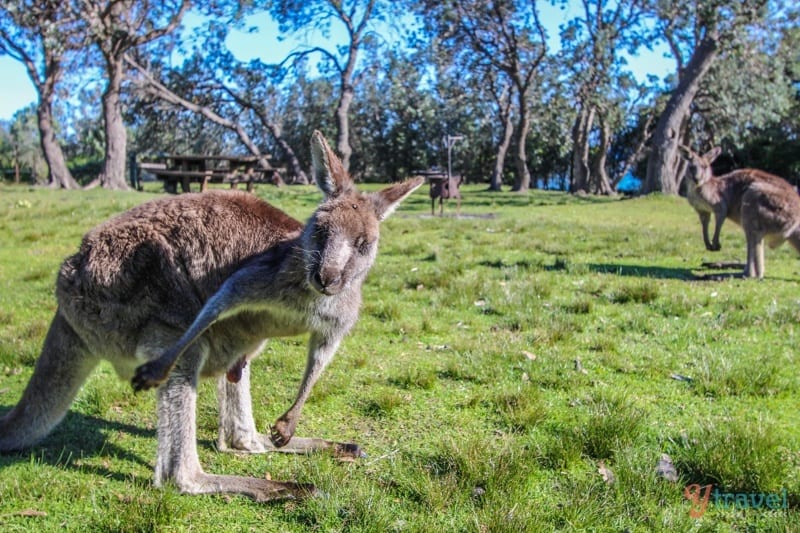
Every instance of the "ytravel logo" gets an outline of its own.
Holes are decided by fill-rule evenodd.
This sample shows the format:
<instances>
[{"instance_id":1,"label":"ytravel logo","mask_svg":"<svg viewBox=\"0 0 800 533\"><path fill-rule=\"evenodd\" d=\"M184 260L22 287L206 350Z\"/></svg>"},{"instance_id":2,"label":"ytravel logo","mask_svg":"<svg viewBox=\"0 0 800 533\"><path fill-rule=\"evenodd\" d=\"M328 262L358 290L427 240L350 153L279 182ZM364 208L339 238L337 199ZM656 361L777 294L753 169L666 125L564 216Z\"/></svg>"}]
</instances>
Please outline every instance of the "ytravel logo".
<instances>
[{"instance_id":1,"label":"ytravel logo","mask_svg":"<svg viewBox=\"0 0 800 533\"><path fill-rule=\"evenodd\" d=\"M721 509L734 509L738 510L751 509L760 509L769 510L788 509L788 496L786 488L778 493L753 493L723 492L717 487L710 485L691 484L685 487L684 496L691 502L690 517L695 518L701 518L705 513L710 503Z\"/></svg>"}]
</instances>

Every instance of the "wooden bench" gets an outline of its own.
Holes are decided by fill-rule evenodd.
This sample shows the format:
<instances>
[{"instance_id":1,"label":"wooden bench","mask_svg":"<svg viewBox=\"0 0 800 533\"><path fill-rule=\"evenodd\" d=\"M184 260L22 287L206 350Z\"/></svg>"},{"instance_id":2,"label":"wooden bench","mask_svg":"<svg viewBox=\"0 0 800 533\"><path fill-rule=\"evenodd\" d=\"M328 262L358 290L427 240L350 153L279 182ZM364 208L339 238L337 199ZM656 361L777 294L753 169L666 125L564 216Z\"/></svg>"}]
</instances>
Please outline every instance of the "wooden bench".
<instances>
[{"instance_id":1,"label":"wooden bench","mask_svg":"<svg viewBox=\"0 0 800 533\"><path fill-rule=\"evenodd\" d=\"M278 169L270 167L266 168L262 167L260 163L261 158L252 156L194 155L174 155L165 157L166 163L162 164L148 164L147 172L164 182L164 187L167 192L177 193L179 183L182 192L191 192L191 183L199 183L201 193L208 189L208 183L222 183L229 184L234 190L241 183L246 183L248 192L252 192L255 183L270 183L277 184L282 183Z\"/></svg>"}]
</instances>

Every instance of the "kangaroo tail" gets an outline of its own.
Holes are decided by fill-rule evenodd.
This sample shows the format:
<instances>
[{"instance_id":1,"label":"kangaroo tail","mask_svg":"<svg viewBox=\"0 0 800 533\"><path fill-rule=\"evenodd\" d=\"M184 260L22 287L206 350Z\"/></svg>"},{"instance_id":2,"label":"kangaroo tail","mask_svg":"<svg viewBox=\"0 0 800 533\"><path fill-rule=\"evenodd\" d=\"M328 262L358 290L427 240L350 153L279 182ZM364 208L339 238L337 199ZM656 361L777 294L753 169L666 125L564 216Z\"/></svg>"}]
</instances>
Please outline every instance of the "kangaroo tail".
<instances>
[{"instance_id":1,"label":"kangaroo tail","mask_svg":"<svg viewBox=\"0 0 800 533\"><path fill-rule=\"evenodd\" d=\"M32 376L18 404L0 420L0 452L23 449L32 446L49 434L52 430L63 418L81 386L89 374L97 364L98 359L89 354L83 342L58 310L46 337L41 354L37 362Z\"/></svg>"}]
</instances>

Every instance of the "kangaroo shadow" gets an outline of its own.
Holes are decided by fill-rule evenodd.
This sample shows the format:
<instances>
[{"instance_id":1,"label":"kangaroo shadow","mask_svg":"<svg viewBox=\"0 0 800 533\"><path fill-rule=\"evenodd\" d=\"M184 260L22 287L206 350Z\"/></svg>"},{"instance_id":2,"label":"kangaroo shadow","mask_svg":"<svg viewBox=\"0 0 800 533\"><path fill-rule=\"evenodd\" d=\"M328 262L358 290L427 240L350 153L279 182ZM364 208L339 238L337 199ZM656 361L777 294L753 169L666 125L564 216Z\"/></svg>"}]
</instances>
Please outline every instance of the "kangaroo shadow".
<instances>
[{"instance_id":1,"label":"kangaroo shadow","mask_svg":"<svg viewBox=\"0 0 800 533\"><path fill-rule=\"evenodd\" d=\"M744 279L744 272L745 264L737 262L725 261L717 261L713 262L703 262L698 270L701 270L705 273L699 273L694 275L694 279L698 281L722 281L734 279ZM730 270L730 272L720 272L720 271ZM707 270L711 272L706 273Z\"/></svg>"},{"instance_id":2,"label":"kangaroo shadow","mask_svg":"<svg viewBox=\"0 0 800 533\"><path fill-rule=\"evenodd\" d=\"M17 463L30 462L33 456L37 462L52 466L88 471L96 475L122 482L131 481L131 476L97 465L86 465L75 461L87 457L110 456L116 459L140 465L152 470L152 463L110 441L106 435L122 432L133 436L155 438L155 430L143 428L123 423L110 421L70 411L65 417L47 437L35 446L19 451L0 454L0 470ZM134 482L150 483L150 479L137 479L134 475ZM0 414L0 418L11 408L2 408Z\"/></svg>"},{"instance_id":3,"label":"kangaroo shadow","mask_svg":"<svg viewBox=\"0 0 800 533\"><path fill-rule=\"evenodd\" d=\"M665 279L693 280L697 279L691 269L655 266L632 265L628 265L601 263L591 263L586 266L594 273L613 274L629 277L639 277Z\"/></svg>"},{"instance_id":4,"label":"kangaroo shadow","mask_svg":"<svg viewBox=\"0 0 800 533\"><path fill-rule=\"evenodd\" d=\"M682 268L642 265L627 265L600 263L591 263L586 266L593 272L624 276L663 279L675 279L689 281L722 281L730 279L739 279L743 277L742 272L744 265L736 263L703 263L701 268ZM723 270L737 268L736 272L717 272ZM699 270L714 270L714 272L704 273L695 273Z\"/></svg>"}]
</instances>

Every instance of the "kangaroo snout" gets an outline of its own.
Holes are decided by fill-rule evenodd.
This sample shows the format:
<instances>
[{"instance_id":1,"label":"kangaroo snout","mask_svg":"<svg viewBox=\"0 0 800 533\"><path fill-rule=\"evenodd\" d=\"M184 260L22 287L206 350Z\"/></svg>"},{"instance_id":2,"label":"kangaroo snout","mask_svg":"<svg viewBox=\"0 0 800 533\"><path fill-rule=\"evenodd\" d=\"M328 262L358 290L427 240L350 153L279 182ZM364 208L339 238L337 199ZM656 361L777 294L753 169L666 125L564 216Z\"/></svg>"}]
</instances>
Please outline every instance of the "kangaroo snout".
<instances>
[{"instance_id":1,"label":"kangaroo snout","mask_svg":"<svg viewBox=\"0 0 800 533\"><path fill-rule=\"evenodd\" d=\"M317 269L311 273L309 281L312 287L319 293L330 296L341 292L344 286L342 273L338 270L328 269Z\"/></svg>"}]
</instances>

